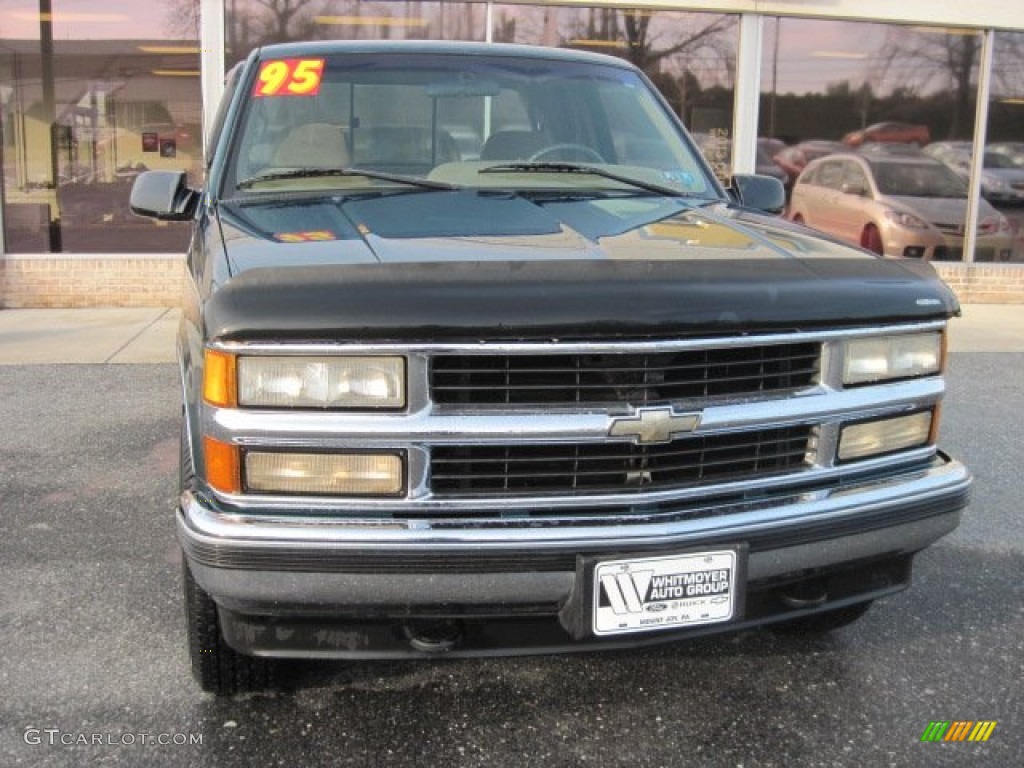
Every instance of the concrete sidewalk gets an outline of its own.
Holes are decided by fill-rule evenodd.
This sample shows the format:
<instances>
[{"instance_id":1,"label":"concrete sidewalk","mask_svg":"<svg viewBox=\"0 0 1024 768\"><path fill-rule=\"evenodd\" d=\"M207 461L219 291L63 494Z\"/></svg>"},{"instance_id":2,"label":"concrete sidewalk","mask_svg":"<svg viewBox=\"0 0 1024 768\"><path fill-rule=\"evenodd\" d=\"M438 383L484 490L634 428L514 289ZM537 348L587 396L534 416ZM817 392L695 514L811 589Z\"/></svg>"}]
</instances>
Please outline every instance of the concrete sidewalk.
<instances>
[{"instance_id":1,"label":"concrete sidewalk","mask_svg":"<svg viewBox=\"0 0 1024 768\"><path fill-rule=\"evenodd\" d=\"M158 308L123 308L117 309L34 309L0 310L0 364L14 365L68 363L167 363L175 360L175 342L180 313L178 309Z\"/></svg>"},{"instance_id":2,"label":"concrete sidewalk","mask_svg":"<svg viewBox=\"0 0 1024 768\"><path fill-rule=\"evenodd\" d=\"M963 316L950 322L950 351L955 352L975 352L1024 351L1024 306L1004 304L963 305Z\"/></svg>"},{"instance_id":3,"label":"concrete sidewalk","mask_svg":"<svg viewBox=\"0 0 1024 768\"><path fill-rule=\"evenodd\" d=\"M74 363L113 364L166 363L175 361L175 342L180 310L165 308L136 308L132 309L46 309L0 310L0 364L13 365ZM963 317L951 323L950 347L953 352L974 351L1024 351L1024 305L965 305Z\"/></svg>"}]
</instances>

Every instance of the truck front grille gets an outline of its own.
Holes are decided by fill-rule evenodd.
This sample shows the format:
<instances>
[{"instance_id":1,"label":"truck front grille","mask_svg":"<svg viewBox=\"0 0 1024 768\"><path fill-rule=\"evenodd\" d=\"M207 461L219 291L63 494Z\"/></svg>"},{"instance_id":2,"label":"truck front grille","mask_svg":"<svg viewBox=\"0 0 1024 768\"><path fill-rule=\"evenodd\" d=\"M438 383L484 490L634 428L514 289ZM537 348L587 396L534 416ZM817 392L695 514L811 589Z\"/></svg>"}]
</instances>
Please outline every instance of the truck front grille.
<instances>
[{"instance_id":1,"label":"truck front grille","mask_svg":"<svg viewBox=\"0 0 1024 768\"><path fill-rule=\"evenodd\" d=\"M431 487L434 494L440 496L553 493L621 493L669 489L734 479L750 480L781 473L796 471L805 465L812 429L808 425L696 437L684 437L667 444L637 445L622 442L608 443L568 443L492 446L435 446L431 453Z\"/></svg>"},{"instance_id":2,"label":"truck front grille","mask_svg":"<svg viewBox=\"0 0 1024 768\"><path fill-rule=\"evenodd\" d=\"M430 381L431 397L435 403L459 405L548 405L626 403L635 405L721 396L743 396L792 390L813 385L819 375L821 344L813 342L646 353L491 355L437 355L432 359Z\"/></svg>"}]
</instances>

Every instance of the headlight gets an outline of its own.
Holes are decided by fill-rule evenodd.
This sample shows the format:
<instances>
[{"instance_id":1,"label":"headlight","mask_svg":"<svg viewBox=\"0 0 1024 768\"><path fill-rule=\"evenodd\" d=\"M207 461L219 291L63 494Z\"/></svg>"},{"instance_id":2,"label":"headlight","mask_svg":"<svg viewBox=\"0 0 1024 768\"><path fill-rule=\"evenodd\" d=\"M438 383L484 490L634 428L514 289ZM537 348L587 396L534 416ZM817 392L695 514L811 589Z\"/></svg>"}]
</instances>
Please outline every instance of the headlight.
<instances>
[{"instance_id":1,"label":"headlight","mask_svg":"<svg viewBox=\"0 0 1024 768\"><path fill-rule=\"evenodd\" d=\"M237 360L237 403L242 406L294 408L401 408L406 404L405 383L405 360L401 357L348 356L338 357L259 356L239 356Z\"/></svg>"},{"instance_id":2,"label":"headlight","mask_svg":"<svg viewBox=\"0 0 1024 768\"><path fill-rule=\"evenodd\" d=\"M892 210L887 210L885 214L887 218L900 226L915 229L925 229L929 228L929 224L924 220L917 216L907 212Z\"/></svg>"},{"instance_id":3,"label":"headlight","mask_svg":"<svg viewBox=\"0 0 1024 768\"><path fill-rule=\"evenodd\" d=\"M861 384L930 375L941 371L943 360L943 334L939 332L922 333L847 340L842 381L847 385Z\"/></svg>"},{"instance_id":4,"label":"headlight","mask_svg":"<svg viewBox=\"0 0 1024 768\"><path fill-rule=\"evenodd\" d=\"M844 426L841 431L837 455L840 461L866 458L922 446L927 444L932 433L932 423L933 415L931 411L924 411L905 416L884 419Z\"/></svg>"},{"instance_id":5,"label":"headlight","mask_svg":"<svg viewBox=\"0 0 1024 768\"><path fill-rule=\"evenodd\" d=\"M327 495L395 496L404 491L404 471L402 457L396 454L345 453L319 454L261 452L252 451L245 454L245 483L247 490L254 492Z\"/></svg>"}]
</instances>

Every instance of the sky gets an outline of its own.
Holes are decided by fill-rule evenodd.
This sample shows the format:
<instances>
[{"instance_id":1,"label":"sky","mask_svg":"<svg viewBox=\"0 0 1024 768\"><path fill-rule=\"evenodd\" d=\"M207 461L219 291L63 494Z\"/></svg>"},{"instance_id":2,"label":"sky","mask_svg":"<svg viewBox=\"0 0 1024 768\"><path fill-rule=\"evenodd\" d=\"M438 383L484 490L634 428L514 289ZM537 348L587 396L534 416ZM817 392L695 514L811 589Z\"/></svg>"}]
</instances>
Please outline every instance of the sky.
<instances>
[{"instance_id":1,"label":"sky","mask_svg":"<svg viewBox=\"0 0 1024 768\"><path fill-rule=\"evenodd\" d=\"M762 84L763 90L771 90L774 70L777 92L782 93L800 93L821 90L825 84L849 80L855 89L866 80L877 78L877 62L872 55L885 41L886 25L861 22L851 22L772 18L765 21ZM775 53L776 29L779 41L777 59ZM775 60L778 68L772 70Z\"/></svg>"}]
</instances>

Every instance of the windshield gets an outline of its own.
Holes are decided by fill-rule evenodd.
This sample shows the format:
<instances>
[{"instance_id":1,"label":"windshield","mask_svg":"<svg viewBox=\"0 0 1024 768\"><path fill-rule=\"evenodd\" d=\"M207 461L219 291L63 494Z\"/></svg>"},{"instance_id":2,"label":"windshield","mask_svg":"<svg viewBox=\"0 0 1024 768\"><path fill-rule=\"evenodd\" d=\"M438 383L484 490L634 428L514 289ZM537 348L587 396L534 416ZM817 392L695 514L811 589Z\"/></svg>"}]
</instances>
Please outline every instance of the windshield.
<instances>
[{"instance_id":1,"label":"windshield","mask_svg":"<svg viewBox=\"0 0 1024 768\"><path fill-rule=\"evenodd\" d=\"M965 198L967 193L965 183L946 166L940 163L907 163L871 162L878 190L884 195L931 198Z\"/></svg>"},{"instance_id":2,"label":"windshield","mask_svg":"<svg viewBox=\"0 0 1024 768\"><path fill-rule=\"evenodd\" d=\"M366 52L261 62L224 179L226 194L265 194L270 192L400 187L417 178L439 183L436 187L611 190L653 194L660 190L691 196L716 197L722 194L676 122L644 80L631 70L601 64L521 57ZM561 173L570 163L578 172Z\"/></svg>"}]
</instances>

